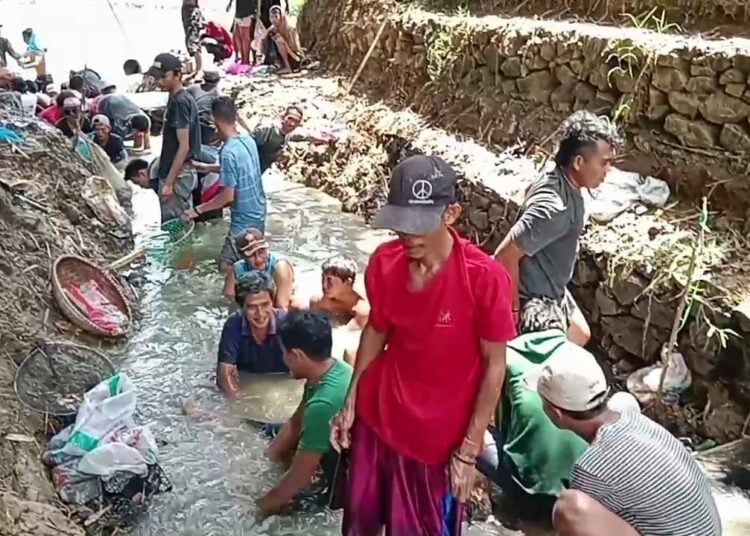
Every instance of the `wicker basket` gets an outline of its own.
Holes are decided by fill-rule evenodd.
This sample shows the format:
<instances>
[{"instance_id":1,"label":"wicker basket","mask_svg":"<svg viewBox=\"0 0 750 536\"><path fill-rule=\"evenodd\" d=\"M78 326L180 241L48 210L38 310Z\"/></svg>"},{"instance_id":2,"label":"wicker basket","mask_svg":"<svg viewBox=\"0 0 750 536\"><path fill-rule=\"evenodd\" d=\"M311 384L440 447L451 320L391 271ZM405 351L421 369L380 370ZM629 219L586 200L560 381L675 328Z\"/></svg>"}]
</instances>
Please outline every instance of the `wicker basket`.
<instances>
[{"instance_id":1,"label":"wicker basket","mask_svg":"<svg viewBox=\"0 0 750 536\"><path fill-rule=\"evenodd\" d=\"M116 337L125 335L132 322L132 315L129 305L118 284L101 269L86 259L70 255L64 255L57 258L53 264L51 277L54 297L63 314L72 322L79 327L92 334L105 337ZM122 329L114 332L105 329L92 322L70 299L66 294L64 289L71 283L79 285L87 281L95 281L102 292L111 303L127 317Z\"/></svg>"},{"instance_id":2,"label":"wicker basket","mask_svg":"<svg viewBox=\"0 0 750 536\"><path fill-rule=\"evenodd\" d=\"M14 384L16 395L23 404L35 411L61 417L75 415L85 392L104 380L115 374L115 367L107 356L92 348L65 342L47 341L32 350L17 369Z\"/></svg>"}]
</instances>

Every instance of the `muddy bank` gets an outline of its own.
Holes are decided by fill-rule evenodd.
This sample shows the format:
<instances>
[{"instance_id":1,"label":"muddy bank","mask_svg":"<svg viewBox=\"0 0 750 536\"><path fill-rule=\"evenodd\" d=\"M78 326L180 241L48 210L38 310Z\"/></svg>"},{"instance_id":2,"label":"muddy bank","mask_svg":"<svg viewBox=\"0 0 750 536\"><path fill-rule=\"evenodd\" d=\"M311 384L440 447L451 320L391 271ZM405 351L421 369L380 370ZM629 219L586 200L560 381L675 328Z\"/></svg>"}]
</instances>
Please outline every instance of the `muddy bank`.
<instances>
[{"instance_id":1,"label":"muddy bank","mask_svg":"<svg viewBox=\"0 0 750 536\"><path fill-rule=\"evenodd\" d=\"M289 103L301 104L309 126L337 123L347 126L348 136L331 147L291 144L280 164L291 179L323 190L341 200L345 210L370 218L384 200L390 170L402 156L421 152L441 155L458 169L464 212L458 227L485 249L492 252L513 222L525 188L534 177L537 161L524 155L523 144L496 153L473 141L460 139L438 128L430 127L425 119L409 111L396 112L386 106L344 93L333 79L298 77L278 81L254 80L250 88L238 92L238 100L250 103L253 114L276 115ZM624 213L606 225L589 225L582 240L580 260L573 282L574 291L591 324L597 352L611 363L614 377L621 382L631 371L656 361L659 349L669 338L681 287L680 270L663 260L685 257L698 233L692 208L676 205L666 209ZM700 441L707 436L723 442L740 437L750 401L750 326L736 309L747 289L741 266L746 250L736 247L734 234L712 223L711 246L702 256L707 307L696 302L686 327L679 332L678 345L693 373L693 386L678 405L671 406L660 419L678 434ZM722 346L711 326L734 330Z\"/></svg>"},{"instance_id":2,"label":"muddy bank","mask_svg":"<svg viewBox=\"0 0 750 536\"><path fill-rule=\"evenodd\" d=\"M63 254L79 255L101 265L124 254L133 245L128 237L117 238L114 229L96 219L79 194L85 180L98 172L73 152L71 143L56 130L36 120L21 121L0 111L0 122L7 123L24 138L23 142L13 145L0 141L0 177L7 186L21 187L34 206L15 197L5 188L0 188L0 305L3 313L0 317L0 475L1 509L8 512L8 534L77 534L80 529L67 527L67 517L35 502L55 503L55 494L39 458L51 424L42 416L30 411L19 403L13 389L15 370L38 340L78 338L79 330L63 317L53 301L50 278L50 270L54 259ZM24 440L8 440L7 434L15 434ZM57 527L60 532L43 532L51 525Z\"/></svg>"}]
</instances>

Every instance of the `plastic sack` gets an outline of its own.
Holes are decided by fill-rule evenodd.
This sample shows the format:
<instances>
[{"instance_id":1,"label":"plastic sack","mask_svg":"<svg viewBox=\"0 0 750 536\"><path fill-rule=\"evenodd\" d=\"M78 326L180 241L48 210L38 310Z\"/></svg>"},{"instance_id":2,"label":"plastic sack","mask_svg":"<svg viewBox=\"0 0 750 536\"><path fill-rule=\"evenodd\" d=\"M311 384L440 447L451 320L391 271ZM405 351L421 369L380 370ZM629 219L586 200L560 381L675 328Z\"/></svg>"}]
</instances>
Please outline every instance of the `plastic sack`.
<instances>
[{"instance_id":1,"label":"plastic sack","mask_svg":"<svg viewBox=\"0 0 750 536\"><path fill-rule=\"evenodd\" d=\"M97 174L108 182L115 192L127 186L122 173L113 165L104 149L95 143L89 143L91 155L91 159Z\"/></svg>"},{"instance_id":2,"label":"plastic sack","mask_svg":"<svg viewBox=\"0 0 750 536\"><path fill-rule=\"evenodd\" d=\"M118 471L128 472L141 476L146 476L148 469L144 456L136 449L123 443L111 442L100 446L83 456L78 465L78 472L86 474L97 475L106 480Z\"/></svg>"},{"instance_id":3,"label":"plastic sack","mask_svg":"<svg viewBox=\"0 0 750 536\"><path fill-rule=\"evenodd\" d=\"M610 221L623 212L638 204L654 207L662 207L667 203L670 193L669 185L663 180L648 176L643 176L637 173L623 171L617 168L612 168L601 185L596 191L594 197L585 196L586 213L596 222L605 223Z\"/></svg>"},{"instance_id":4,"label":"plastic sack","mask_svg":"<svg viewBox=\"0 0 750 536\"><path fill-rule=\"evenodd\" d=\"M147 464L154 464L158 462L158 446L153 436L147 427L140 427L130 428L122 427L112 431L100 440L100 445L108 443L120 443L136 449L144 458Z\"/></svg>"},{"instance_id":5,"label":"plastic sack","mask_svg":"<svg viewBox=\"0 0 750 536\"><path fill-rule=\"evenodd\" d=\"M667 360L668 366L662 389L662 399L667 402L676 400L682 392L690 386L692 380L690 372L681 353L672 351ZM654 401L658 391L663 365L659 364L636 370L627 379L626 384L627 388L638 400L641 404L646 405Z\"/></svg>"},{"instance_id":6,"label":"plastic sack","mask_svg":"<svg viewBox=\"0 0 750 536\"><path fill-rule=\"evenodd\" d=\"M124 427L136 428L132 418L136 405L136 393L131 381L125 374L118 374L102 382L86 393L84 400L79 408L75 422L70 429L63 430L59 435L64 433L67 437L63 446L50 452L48 458L52 464L57 459L62 459L67 456L82 456L98 447L103 438L114 430ZM54 444L58 445L62 442L62 438L56 436L53 440Z\"/></svg>"},{"instance_id":7,"label":"plastic sack","mask_svg":"<svg viewBox=\"0 0 750 536\"><path fill-rule=\"evenodd\" d=\"M115 191L111 185L106 179L96 176L92 176L87 179L82 190L82 196L87 205L94 213L98 219L106 223L113 223L119 226L126 227L130 226L130 219L128 215L118 202Z\"/></svg>"}]
</instances>

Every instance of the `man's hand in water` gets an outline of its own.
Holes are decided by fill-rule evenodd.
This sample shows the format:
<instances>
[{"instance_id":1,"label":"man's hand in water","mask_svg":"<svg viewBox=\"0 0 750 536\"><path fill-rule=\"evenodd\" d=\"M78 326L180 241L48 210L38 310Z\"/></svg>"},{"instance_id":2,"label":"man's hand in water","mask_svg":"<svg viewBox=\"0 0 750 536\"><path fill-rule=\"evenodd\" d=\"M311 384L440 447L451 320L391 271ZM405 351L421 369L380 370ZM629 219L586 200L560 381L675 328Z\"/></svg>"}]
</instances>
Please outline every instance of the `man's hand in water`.
<instances>
[{"instance_id":1,"label":"man's hand in water","mask_svg":"<svg viewBox=\"0 0 750 536\"><path fill-rule=\"evenodd\" d=\"M189 222L190 221L197 218L199 215L195 209L194 208L190 208L190 209L185 210L182 215L182 219Z\"/></svg>"},{"instance_id":2,"label":"man's hand in water","mask_svg":"<svg viewBox=\"0 0 750 536\"><path fill-rule=\"evenodd\" d=\"M356 396L355 392L350 392L346 399L342 410L335 416L331 422L331 430L330 441L337 452L349 449L351 445L350 431L353 424L355 416Z\"/></svg>"}]
</instances>

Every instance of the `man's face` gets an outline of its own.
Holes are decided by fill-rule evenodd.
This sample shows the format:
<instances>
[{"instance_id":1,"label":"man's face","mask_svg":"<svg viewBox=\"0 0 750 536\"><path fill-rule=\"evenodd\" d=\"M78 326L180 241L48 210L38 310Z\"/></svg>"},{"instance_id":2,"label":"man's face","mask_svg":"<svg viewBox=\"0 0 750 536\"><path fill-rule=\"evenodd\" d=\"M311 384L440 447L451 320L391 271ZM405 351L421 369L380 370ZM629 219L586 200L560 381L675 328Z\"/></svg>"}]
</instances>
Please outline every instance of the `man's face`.
<instances>
[{"instance_id":1,"label":"man's face","mask_svg":"<svg viewBox=\"0 0 750 536\"><path fill-rule=\"evenodd\" d=\"M147 167L143 169L138 171L135 175L132 180L137 184L143 188L149 188L149 171Z\"/></svg>"},{"instance_id":2,"label":"man's face","mask_svg":"<svg viewBox=\"0 0 750 536\"><path fill-rule=\"evenodd\" d=\"M166 91L170 91L178 84L180 80L180 76L172 71L164 73L162 77L158 81L159 86Z\"/></svg>"},{"instance_id":3,"label":"man's face","mask_svg":"<svg viewBox=\"0 0 750 536\"><path fill-rule=\"evenodd\" d=\"M250 255L245 255L245 257L248 262L253 268L257 270L261 270L265 268L268 258L269 250L265 248L261 248Z\"/></svg>"},{"instance_id":4,"label":"man's face","mask_svg":"<svg viewBox=\"0 0 750 536\"><path fill-rule=\"evenodd\" d=\"M302 116L296 111L293 110L286 113L282 118L282 132L285 134L289 134L301 124L302 120Z\"/></svg>"},{"instance_id":5,"label":"man's face","mask_svg":"<svg viewBox=\"0 0 750 536\"><path fill-rule=\"evenodd\" d=\"M250 294L246 297L243 312L248 322L254 327L258 329L263 329L269 326L273 308L273 303L270 294L266 290L255 294Z\"/></svg>"},{"instance_id":6,"label":"man's face","mask_svg":"<svg viewBox=\"0 0 750 536\"><path fill-rule=\"evenodd\" d=\"M79 117L81 113L81 109L78 107L74 108L64 108L64 114L67 119L72 120L77 120Z\"/></svg>"},{"instance_id":7,"label":"man's face","mask_svg":"<svg viewBox=\"0 0 750 536\"><path fill-rule=\"evenodd\" d=\"M95 135L97 139L103 141L107 139L109 135L110 131L109 127L103 124L97 124L95 127Z\"/></svg>"},{"instance_id":8,"label":"man's face","mask_svg":"<svg viewBox=\"0 0 750 536\"><path fill-rule=\"evenodd\" d=\"M571 173L578 186L593 189L598 188L611 168L615 157L615 152L611 145L605 141L599 140L596 147L591 153L583 155L578 155L573 161Z\"/></svg>"},{"instance_id":9,"label":"man's face","mask_svg":"<svg viewBox=\"0 0 750 536\"><path fill-rule=\"evenodd\" d=\"M446 225L452 225L461 213L461 207L456 203L446 206L439 223L430 231L421 235L396 232L398 237L406 249L408 257L412 260L422 260L428 252L437 249L440 243Z\"/></svg>"},{"instance_id":10,"label":"man's face","mask_svg":"<svg viewBox=\"0 0 750 536\"><path fill-rule=\"evenodd\" d=\"M352 282L349 280L344 280L337 276L331 273L323 273L322 278L322 291L325 297L335 297L340 296L347 290L352 288Z\"/></svg>"}]
</instances>

